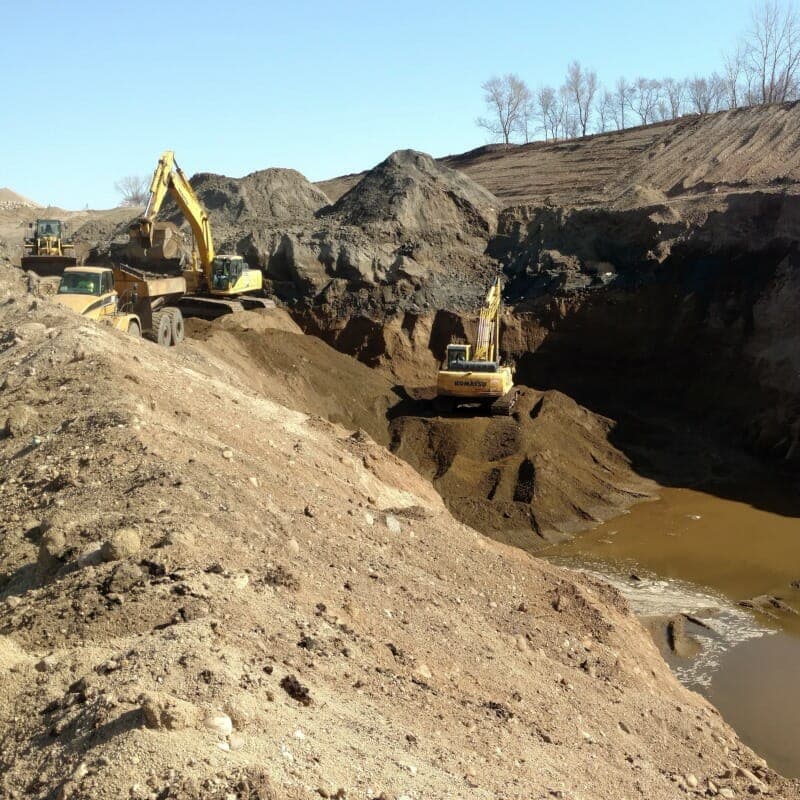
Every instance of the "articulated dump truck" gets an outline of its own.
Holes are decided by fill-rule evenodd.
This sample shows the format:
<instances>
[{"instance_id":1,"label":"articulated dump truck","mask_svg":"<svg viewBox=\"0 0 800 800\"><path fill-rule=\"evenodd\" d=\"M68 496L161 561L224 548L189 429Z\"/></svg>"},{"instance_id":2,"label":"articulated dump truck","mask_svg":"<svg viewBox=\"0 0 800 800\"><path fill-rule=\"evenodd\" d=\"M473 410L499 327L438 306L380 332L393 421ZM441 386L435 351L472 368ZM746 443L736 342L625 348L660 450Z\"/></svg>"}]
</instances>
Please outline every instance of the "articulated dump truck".
<instances>
[{"instance_id":1,"label":"articulated dump truck","mask_svg":"<svg viewBox=\"0 0 800 800\"><path fill-rule=\"evenodd\" d=\"M69 267L64 270L55 298L62 305L86 317L136 336L143 336L163 346L178 345L184 338L184 322L182 311L176 304L185 296L187 290L185 277L157 275L125 266L109 267Z\"/></svg>"}]
</instances>

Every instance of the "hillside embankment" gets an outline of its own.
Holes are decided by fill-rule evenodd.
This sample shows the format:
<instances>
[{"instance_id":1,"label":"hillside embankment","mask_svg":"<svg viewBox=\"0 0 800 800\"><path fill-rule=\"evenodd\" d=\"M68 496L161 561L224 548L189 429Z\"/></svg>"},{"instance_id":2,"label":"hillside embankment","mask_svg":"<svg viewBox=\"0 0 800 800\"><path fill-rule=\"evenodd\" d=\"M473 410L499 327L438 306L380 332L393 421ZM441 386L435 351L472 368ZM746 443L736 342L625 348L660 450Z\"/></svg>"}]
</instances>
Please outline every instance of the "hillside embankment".
<instances>
[{"instance_id":1,"label":"hillside embankment","mask_svg":"<svg viewBox=\"0 0 800 800\"><path fill-rule=\"evenodd\" d=\"M0 275L1 415L6 422L0 443L2 535L0 591L0 731L0 789L6 797L178 798L449 797L677 797L694 794L798 796L798 787L775 774L741 742L707 702L679 685L618 593L598 581L557 570L518 550L484 539L452 517L429 482L369 437L269 398L268 389L287 398L310 395L323 371L307 364L292 374L281 359L344 358L295 331L284 316L271 323L236 321L216 332L200 331L180 348L167 350L85 321L28 292L22 274L6 268ZM262 362L240 361L242 343L255 331L273 341ZM353 422L370 412L352 407Z\"/></svg>"}]
</instances>

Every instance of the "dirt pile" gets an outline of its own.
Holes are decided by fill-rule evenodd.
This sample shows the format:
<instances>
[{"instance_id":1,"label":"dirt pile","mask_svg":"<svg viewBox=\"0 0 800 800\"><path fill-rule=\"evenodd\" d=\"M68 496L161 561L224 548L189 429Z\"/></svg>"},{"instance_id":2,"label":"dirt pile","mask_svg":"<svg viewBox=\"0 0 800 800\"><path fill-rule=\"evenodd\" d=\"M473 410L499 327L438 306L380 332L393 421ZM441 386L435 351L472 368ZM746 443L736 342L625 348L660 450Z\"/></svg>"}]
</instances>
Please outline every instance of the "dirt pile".
<instances>
[{"instance_id":1,"label":"dirt pile","mask_svg":"<svg viewBox=\"0 0 800 800\"><path fill-rule=\"evenodd\" d=\"M288 316L279 311L261 313L245 312L211 322L187 320L187 334L198 343L202 343L201 350L215 355L228 368L243 376L249 389L278 403L341 425L351 430L365 430L373 440L386 445L389 440L387 415L390 408L400 402L400 398L393 390L393 382L380 372L367 368L351 357L342 354L315 337L304 335Z\"/></svg>"},{"instance_id":2,"label":"dirt pile","mask_svg":"<svg viewBox=\"0 0 800 800\"><path fill-rule=\"evenodd\" d=\"M519 551L486 540L451 518L433 488L408 466L366 437L285 407L254 392L235 365L192 342L169 350L93 325L25 293L20 277L0 273L1 410L6 434L0 441L0 658L5 678L0 684L0 791L5 797L198 798L426 797L676 797L681 789L798 797L797 786L775 774L742 743L706 702L679 686L618 594L603 584L547 566Z\"/></svg>"},{"instance_id":3,"label":"dirt pile","mask_svg":"<svg viewBox=\"0 0 800 800\"><path fill-rule=\"evenodd\" d=\"M565 536L627 510L634 502L652 494L653 486L633 473L625 457L608 440L612 422L592 414L561 394L524 391L517 411L510 420L463 413L446 417L434 416L429 403L411 400L381 364L373 370L284 322L289 318L273 313L246 313L208 323L190 320L186 330L201 348L244 376L249 388L275 401L353 429L365 430L375 441L387 445L434 485L455 517L479 530L533 550L543 542Z\"/></svg>"},{"instance_id":4,"label":"dirt pile","mask_svg":"<svg viewBox=\"0 0 800 800\"><path fill-rule=\"evenodd\" d=\"M498 203L492 195L468 178L415 151L398 151L365 175L362 181L331 207L326 196L294 170L264 170L241 179L205 174L194 175L192 185L209 213L218 249L228 249L245 255L250 263L262 267L273 291L284 300L328 303L339 307L429 306L472 303L486 282L492 262L484 256L487 242L496 229ZM179 211L165 213L172 222L183 222Z\"/></svg>"},{"instance_id":5,"label":"dirt pile","mask_svg":"<svg viewBox=\"0 0 800 800\"><path fill-rule=\"evenodd\" d=\"M6 187L0 188L0 209L11 210L23 208L36 208L40 205L31 200Z\"/></svg>"},{"instance_id":6,"label":"dirt pile","mask_svg":"<svg viewBox=\"0 0 800 800\"><path fill-rule=\"evenodd\" d=\"M271 168L254 172L238 179L211 173L199 173L191 177L192 187L209 215L218 251L235 250L241 240L262 230L271 228L280 223L294 223L311 220L316 212L330 202L323 192L307 181L303 175L292 169ZM168 200L163 213L164 217L177 224L184 223L182 215L173 202Z\"/></svg>"},{"instance_id":7,"label":"dirt pile","mask_svg":"<svg viewBox=\"0 0 800 800\"><path fill-rule=\"evenodd\" d=\"M512 418L475 417L465 413L448 416L399 416L393 420L391 450L411 464L436 487L453 515L483 533L531 550L618 515L636 501L653 496L656 486L634 475L626 458L608 440L611 421L594 415L561 393L523 390Z\"/></svg>"}]
</instances>

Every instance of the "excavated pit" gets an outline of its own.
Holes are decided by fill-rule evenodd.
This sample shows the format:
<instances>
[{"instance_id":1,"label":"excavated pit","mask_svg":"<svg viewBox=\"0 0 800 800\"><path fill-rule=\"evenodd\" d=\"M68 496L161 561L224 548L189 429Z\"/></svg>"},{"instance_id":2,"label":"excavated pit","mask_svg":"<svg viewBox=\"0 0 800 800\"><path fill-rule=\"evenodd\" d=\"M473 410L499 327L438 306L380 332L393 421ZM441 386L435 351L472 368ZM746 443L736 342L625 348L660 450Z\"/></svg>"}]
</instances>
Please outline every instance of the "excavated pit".
<instances>
[{"instance_id":1,"label":"excavated pit","mask_svg":"<svg viewBox=\"0 0 800 800\"><path fill-rule=\"evenodd\" d=\"M350 430L363 430L432 481L454 516L486 534L533 549L620 514L633 503L653 495L654 486L633 473L626 457L608 441L613 422L594 414L559 392L524 391L512 418L496 418L464 411L447 416L436 415L426 401L413 399L386 369L372 368L334 349L316 337L305 335L282 314L250 312L221 318L211 323L192 319L186 330L201 350L229 365L230 370L245 377L249 388L286 406L325 418Z\"/></svg>"}]
</instances>

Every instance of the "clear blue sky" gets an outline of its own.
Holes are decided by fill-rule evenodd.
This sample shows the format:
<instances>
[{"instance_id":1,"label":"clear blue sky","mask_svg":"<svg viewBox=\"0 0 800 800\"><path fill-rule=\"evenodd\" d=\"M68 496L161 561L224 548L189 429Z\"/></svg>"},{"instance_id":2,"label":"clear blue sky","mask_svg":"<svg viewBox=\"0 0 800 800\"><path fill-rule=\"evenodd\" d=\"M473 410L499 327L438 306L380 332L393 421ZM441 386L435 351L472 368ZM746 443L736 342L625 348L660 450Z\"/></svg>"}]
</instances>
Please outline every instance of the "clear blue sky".
<instances>
[{"instance_id":1,"label":"clear blue sky","mask_svg":"<svg viewBox=\"0 0 800 800\"><path fill-rule=\"evenodd\" d=\"M71 208L114 206L119 200L112 184L124 174L150 174L162 149L173 149L186 172L210 171L236 176L271 166L294 167L314 181L370 167L398 148L412 147L438 156L466 150L486 142L473 120L483 112L480 83L495 73L516 72L532 86L561 83L569 60L578 58L610 85L617 77L688 75L719 69L722 54L747 25L751 0L673 0L663 3L622 0L559 2L484 0L408 0L402 3L360 0L272 2L75 0L10 2L5 2L0 29L0 183L40 202Z\"/></svg>"}]
</instances>

